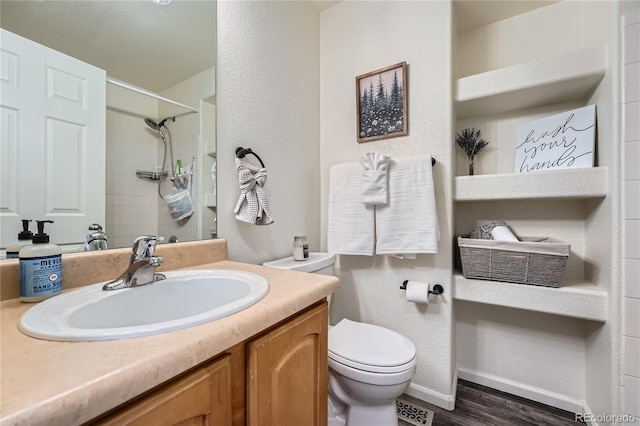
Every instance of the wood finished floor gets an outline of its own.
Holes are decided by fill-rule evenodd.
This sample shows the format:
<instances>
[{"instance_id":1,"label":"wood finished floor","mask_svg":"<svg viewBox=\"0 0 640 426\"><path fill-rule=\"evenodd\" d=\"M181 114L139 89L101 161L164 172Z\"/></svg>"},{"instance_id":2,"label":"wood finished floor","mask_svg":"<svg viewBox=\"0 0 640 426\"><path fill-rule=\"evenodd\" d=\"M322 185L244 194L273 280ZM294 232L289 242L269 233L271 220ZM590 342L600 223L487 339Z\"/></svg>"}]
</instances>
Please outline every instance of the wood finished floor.
<instances>
[{"instance_id":1,"label":"wood finished floor","mask_svg":"<svg viewBox=\"0 0 640 426\"><path fill-rule=\"evenodd\" d=\"M455 410L449 411L426 403L406 395L402 396L419 406L432 410L435 414L432 426L558 426L579 425L584 423L574 421L574 414L552 407L459 379L457 389ZM399 426L410 426L409 423L399 420Z\"/></svg>"}]
</instances>

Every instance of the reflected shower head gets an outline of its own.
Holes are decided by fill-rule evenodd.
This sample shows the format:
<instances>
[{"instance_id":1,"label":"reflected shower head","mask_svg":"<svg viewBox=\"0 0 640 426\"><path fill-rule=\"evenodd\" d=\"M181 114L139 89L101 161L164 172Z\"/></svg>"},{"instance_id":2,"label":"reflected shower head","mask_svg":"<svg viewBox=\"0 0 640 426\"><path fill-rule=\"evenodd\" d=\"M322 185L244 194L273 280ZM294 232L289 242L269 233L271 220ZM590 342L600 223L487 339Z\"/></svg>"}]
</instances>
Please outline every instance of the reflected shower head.
<instances>
[{"instance_id":1,"label":"reflected shower head","mask_svg":"<svg viewBox=\"0 0 640 426\"><path fill-rule=\"evenodd\" d=\"M158 124L159 127L163 127L163 125L166 129L165 123L166 121L171 120L173 122L175 122L175 116L171 117L168 117L160 121Z\"/></svg>"},{"instance_id":2,"label":"reflected shower head","mask_svg":"<svg viewBox=\"0 0 640 426\"><path fill-rule=\"evenodd\" d=\"M154 120L149 118L145 118L144 120L147 125L151 128L156 131L160 131L162 127L166 128L165 123L169 120L175 122L175 116L173 117L168 117L160 121L159 123Z\"/></svg>"},{"instance_id":3,"label":"reflected shower head","mask_svg":"<svg viewBox=\"0 0 640 426\"><path fill-rule=\"evenodd\" d=\"M144 120L147 125L151 128L156 131L160 131L160 126L157 122L152 119L148 118L145 118Z\"/></svg>"}]
</instances>

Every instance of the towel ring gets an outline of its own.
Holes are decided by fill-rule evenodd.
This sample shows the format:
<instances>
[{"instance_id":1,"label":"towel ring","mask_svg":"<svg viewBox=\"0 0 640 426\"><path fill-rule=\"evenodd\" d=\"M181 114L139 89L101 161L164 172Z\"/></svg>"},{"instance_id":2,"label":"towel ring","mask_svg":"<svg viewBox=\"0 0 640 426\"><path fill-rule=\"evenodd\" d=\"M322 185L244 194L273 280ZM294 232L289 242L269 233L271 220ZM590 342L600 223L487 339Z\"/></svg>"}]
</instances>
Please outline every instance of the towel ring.
<instances>
[{"instance_id":1,"label":"towel ring","mask_svg":"<svg viewBox=\"0 0 640 426\"><path fill-rule=\"evenodd\" d=\"M247 154L251 154L255 156L260 163L263 168L265 167L264 163L258 155L249 148L237 147L235 153L236 151L236 157L239 158L244 158Z\"/></svg>"}]
</instances>

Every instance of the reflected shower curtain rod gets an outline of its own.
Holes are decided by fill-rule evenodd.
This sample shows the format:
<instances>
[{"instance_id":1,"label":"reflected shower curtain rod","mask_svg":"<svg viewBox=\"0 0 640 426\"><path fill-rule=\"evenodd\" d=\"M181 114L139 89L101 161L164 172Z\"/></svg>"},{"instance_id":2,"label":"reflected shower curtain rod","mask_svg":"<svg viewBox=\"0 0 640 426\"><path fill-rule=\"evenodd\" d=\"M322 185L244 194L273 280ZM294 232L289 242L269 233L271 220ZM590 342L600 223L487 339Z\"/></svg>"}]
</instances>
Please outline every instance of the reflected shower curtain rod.
<instances>
[{"instance_id":1,"label":"reflected shower curtain rod","mask_svg":"<svg viewBox=\"0 0 640 426\"><path fill-rule=\"evenodd\" d=\"M177 102L154 93L109 77L107 77L106 82L138 93L145 95L170 104L184 108L192 112L199 113L199 110L190 106Z\"/></svg>"}]
</instances>

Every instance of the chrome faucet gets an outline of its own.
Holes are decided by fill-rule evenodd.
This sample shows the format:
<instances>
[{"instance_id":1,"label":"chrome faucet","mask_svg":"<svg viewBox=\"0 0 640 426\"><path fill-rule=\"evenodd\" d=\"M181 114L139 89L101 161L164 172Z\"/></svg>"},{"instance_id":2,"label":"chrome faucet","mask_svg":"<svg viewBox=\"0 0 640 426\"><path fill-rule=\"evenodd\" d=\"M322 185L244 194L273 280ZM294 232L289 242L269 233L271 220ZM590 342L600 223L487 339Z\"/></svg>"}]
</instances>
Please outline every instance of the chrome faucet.
<instances>
[{"instance_id":1,"label":"chrome faucet","mask_svg":"<svg viewBox=\"0 0 640 426\"><path fill-rule=\"evenodd\" d=\"M85 245L83 249L85 251L104 250L108 249L107 243L108 239L101 225L95 223L89 226L88 231L86 235L86 241Z\"/></svg>"},{"instance_id":2,"label":"chrome faucet","mask_svg":"<svg viewBox=\"0 0 640 426\"><path fill-rule=\"evenodd\" d=\"M163 237L151 236L140 236L134 240L132 247L132 255L128 269L119 277L103 286L103 290L114 290L124 288L139 286L152 283L166 278L165 274L155 273L155 269L162 264L164 259L159 256L154 256L154 252L157 242L163 240Z\"/></svg>"}]
</instances>

